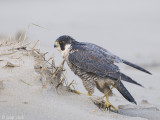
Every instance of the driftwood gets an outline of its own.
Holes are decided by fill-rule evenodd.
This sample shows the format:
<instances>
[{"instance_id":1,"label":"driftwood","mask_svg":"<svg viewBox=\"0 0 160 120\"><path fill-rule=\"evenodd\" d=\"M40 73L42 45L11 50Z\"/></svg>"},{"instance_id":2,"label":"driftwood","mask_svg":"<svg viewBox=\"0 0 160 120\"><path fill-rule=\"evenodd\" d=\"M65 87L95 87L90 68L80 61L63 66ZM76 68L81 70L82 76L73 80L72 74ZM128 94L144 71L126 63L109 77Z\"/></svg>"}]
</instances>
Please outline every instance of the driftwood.
<instances>
[{"instance_id":1,"label":"driftwood","mask_svg":"<svg viewBox=\"0 0 160 120\"><path fill-rule=\"evenodd\" d=\"M36 45L37 45L39 41L32 45L32 47L30 43L24 45L22 40L20 44L20 42L17 42L13 41L8 42L8 41L1 44L1 48L7 44L7 49L5 46L4 48L6 49L0 49L0 56L7 57L9 57L12 61L7 61L4 59L0 61L6 63L3 68L11 69L12 67L12 70L17 68L21 67L21 65L15 64L13 61L16 60L23 60L20 58L29 57L33 57L35 62L34 69L40 76L39 80L41 80L42 84L42 88L47 89L45 88L50 88L55 90L58 93L56 94L67 95L72 94L72 95L76 94L75 95L79 94L74 88L74 87L71 90L71 86L75 86L73 84L73 82L66 84L66 71L64 67L63 68L65 61L64 59L59 67L55 66L55 62L53 57L50 57L47 61L45 55L48 53L42 53L40 52L40 48L38 49L36 49ZM105 109L106 103L103 99L95 97L89 97L93 103L101 109ZM26 81L22 80L19 80L23 83L27 85L32 86L31 84ZM0 81L0 88L4 87L3 86L2 81Z\"/></svg>"}]
</instances>

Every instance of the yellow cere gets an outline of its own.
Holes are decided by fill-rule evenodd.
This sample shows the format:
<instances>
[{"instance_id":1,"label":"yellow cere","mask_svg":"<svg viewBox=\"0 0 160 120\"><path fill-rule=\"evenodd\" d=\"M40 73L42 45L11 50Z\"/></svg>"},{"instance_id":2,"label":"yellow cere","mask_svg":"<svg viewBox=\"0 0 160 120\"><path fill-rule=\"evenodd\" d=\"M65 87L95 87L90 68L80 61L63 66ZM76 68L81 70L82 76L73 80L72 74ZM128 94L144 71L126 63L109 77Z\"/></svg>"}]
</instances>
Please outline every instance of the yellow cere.
<instances>
[{"instance_id":1,"label":"yellow cere","mask_svg":"<svg viewBox=\"0 0 160 120\"><path fill-rule=\"evenodd\" d=\"M57 46L59 47L60 46L59 42L56 41Z\"/></svg>"}]
</instances>

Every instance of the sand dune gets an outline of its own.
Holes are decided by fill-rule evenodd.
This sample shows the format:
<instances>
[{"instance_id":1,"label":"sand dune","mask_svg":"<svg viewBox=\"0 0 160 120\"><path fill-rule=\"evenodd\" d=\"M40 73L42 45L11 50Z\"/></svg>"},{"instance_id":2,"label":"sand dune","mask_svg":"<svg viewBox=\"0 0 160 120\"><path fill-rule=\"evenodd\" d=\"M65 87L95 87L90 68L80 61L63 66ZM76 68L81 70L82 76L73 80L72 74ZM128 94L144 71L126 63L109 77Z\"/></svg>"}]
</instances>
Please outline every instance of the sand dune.
<instances>
[{"instance_id":1,"label":"sand dune","mask_svg":"<svg viewBox=\"0 0 160 120\"><path fill-rule=\"evenodd\" d=\"M33 120L37 119L42 120L46 119L49 120L54 119L67 120L65 119L72 120L76 119L79 120L85 119L90 120L107 120L105 119L112 120L143 120L147 119L156 120L160 119L160 106L158 105L160 97L159 90L156 86L152 88L150 86L150 82L157 82L157 87L159 82L158 77L160 76L157 74L153 75L154 79L148 83L143 81L139 81L147 87L145 88L140 88L134 85L129 84L133 89L129 89L138 102L137 106L132 104L128 102L119 94L115 90L115 95L111 99L112 104L119 108L119 112L117 113L101 110L96 106L93 103L88 96L84 94L80 95L72 94L67 94L62 92L61 91L59 95L55 89L55 86L48 83L41 78L42 76L35 71L35 65L37 62L34 57L33 53L23 50L24 48L18 46L18 44L12 45L10 42L10 45L1 45L0 48L0 68L1 66L0 73L0 119L4 120L11 119L15 120L20 119ZM144 78L140 74L135 72L134 75L135 76ZM23 49L17 50L13 50L18 47ZM150 95L155 92L157 92L157 95ZM46 83L44 86L44 81Z\"/></svg>"}]
</instances>

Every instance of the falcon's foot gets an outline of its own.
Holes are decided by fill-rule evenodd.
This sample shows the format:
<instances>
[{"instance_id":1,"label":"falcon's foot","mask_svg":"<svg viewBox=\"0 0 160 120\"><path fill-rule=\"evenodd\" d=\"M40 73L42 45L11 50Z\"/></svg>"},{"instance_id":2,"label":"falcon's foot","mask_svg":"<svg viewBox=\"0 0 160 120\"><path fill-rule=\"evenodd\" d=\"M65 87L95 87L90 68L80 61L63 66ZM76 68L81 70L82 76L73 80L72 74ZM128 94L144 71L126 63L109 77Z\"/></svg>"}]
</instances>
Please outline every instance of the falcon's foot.
<instances>
[{"instance_id":1,"label":"falcon's foot","mask_svg":"<svg viewBox=\"0 0 160 120\"><path fill-rule=\"evenodd\" d=\"M91 92L88 91L88 94L86 95L91 96L92 95Z\"/></svg>"},{"instance_id":2,"label":"falcon's foot","mask_svg":"<svg viewBox=\"0 0 160 120\"><path fill-rule=\"evenodd\" d=\"M71 84L74 89L73 92L79 94L79 95L82 94L84 94L75 89L74 85L72 84L77 84L73 82L75 82L73 79L72 82L66 87L70 88Z\"/></svg>"},{"instance_id":3,"label":"falcon's foot","mask_svg":"<svg viewBox=\"0 0 160 120\"><path fill-rule=\"evenodd\" d=\"M80 94L78 95L82 94L84 94L80 92L76 90L75 89L75 93Z\"/></svg>"},{"instance_id":4,"label":"falcon's foot","mask_svg":"<svg viewBox=\"0 0 160 120\"><path fill-rule=\"evenodd\" d=\"M116 112L118 111L117 108L112 105L109 100L108 95L106 95L106 105L107 103L106 108L107 110L111 110L112 107Z\"/></svg>"}]
</instances>

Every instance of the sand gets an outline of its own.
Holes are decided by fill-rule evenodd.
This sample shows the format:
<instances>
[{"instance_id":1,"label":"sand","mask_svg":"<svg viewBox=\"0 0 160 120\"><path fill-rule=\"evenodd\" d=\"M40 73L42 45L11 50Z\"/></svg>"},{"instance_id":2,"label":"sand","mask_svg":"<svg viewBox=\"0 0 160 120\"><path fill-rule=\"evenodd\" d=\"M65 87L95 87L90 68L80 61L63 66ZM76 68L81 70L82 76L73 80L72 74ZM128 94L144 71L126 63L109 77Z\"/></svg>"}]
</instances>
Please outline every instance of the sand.
<instances>
[{"instance_id":1,"label":"sand","mask_svg":"<svg viewBox=\"0 0 160 120\"><path fill-rule=\"evenodd\" d=\"M0 119L5 120L11 119L16 120L33 120L37 119L42 120L46 119L49 120L55 119L66 120L66 119L71 120L77 119L78 120L86 119L89 120L125 120L143 120L147 119L156 120L160 119L160 106L158 101L160 100L160 90L158 87L159 79L159 74L155 71L153 76L146 75L140 72L136 72L131 70L126 70L138 78L143 78L139 82L145 86L145 88L141 88L137 86L130 84L125 84L137 101L138 105L134 105L128 102L115 90L114 95L110 100L118 109L118 113L112 112L113 111L100 110L97 106L96 107L88 96L84 94L80 95L74 94L68 94L61 92L61 88L59 88L60 92L56 92L55 85L46 83L44 87L44 77L42 81L41 75L35 70L35 65L37 64L37 60L35 60L35 57L31 51L29 52L25 50L13 50L13 48L17 48L19 44L12 45L11 43L0 45L0 68L1 66L0 73ZM100 96L101 95L95 94L93 97ZM158 83L153 85L150 83ZM32 50L32 46L30 49Z\"/></svg>"},{"instance_id":2,"label":"sand","mask_svg":"<svg viewBox=\"0 0 160 120\"><path fill-rule=\"evenodd\" d=\"M57 67L62 62L62 58L58 52L53 47L55 39L61 35L66 34L73 36L76 40L95 43L123 58L139 65L150 71L154 75L149 75L122 65L121 70L125 73L144 86L144 89L135 85L123 82L137 102L137 105L130 103L123 98L117 90L114 90L114 96L110 98L111 103L119 109L119 113L104 111L99 110L88 97L80 79L71 72L67 65L64 66L67 70L67 81L75 80L77 84L75 87L84 94L80 95L57 94L54 88L50 86L49 89L43 88L43 81L40 80L40 76L34 69L35 62L32 56L23 56L17 52L13 57L10 57L14 54L8 55L2 55L4 47L0 46L0 119L20 119L33 120L37 119L41 120L48 119L64 120L80 119L90 119L95 120L101 119L116 120L127 119L125 120L135 119L139 120L144 119L159 120L160 99L160 57L159 53L160 35L160 8L159 6L160 2L156 0L144 0L146 1L133 0L129 1L125 0L120 0L110 1L104 0L100 1L96 0L83 0L79 1L71 0L66 1L62 0L52 0L42 1L44 0L34 1L30 0L26 1L21 1L17 0L13 1L1 1L0 8L1 21L0 24L0 40L5 40L7 35L12 35L13 40L14 39L13 35L20 31L25 31L27 27L30 23L34 23L46 28L48 30L30 25L28 33L28 38L31 42L40 40L41 44L41 50L43 53L48 52L47 57L54 56L55 62ZM16 66L9 69L4 67L8 62L12 63ZM94 96L102 96L102 94L96 90ZM6 50L10 49L10 46L5 46Z\"/></svg>"}]
</instances>

